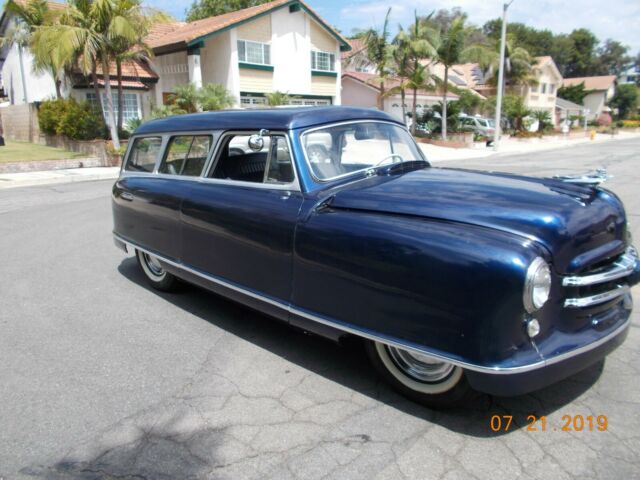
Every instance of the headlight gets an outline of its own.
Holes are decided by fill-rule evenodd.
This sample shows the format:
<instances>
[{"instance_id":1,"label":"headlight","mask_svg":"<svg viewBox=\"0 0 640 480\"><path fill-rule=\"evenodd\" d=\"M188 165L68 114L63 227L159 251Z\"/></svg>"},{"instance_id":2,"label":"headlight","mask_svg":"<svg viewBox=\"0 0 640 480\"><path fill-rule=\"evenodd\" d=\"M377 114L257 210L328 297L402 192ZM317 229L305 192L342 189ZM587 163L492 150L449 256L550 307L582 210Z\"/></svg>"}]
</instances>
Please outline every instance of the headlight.
<instances>
[{"instance_id":1,"label":"headlight","mask_svg":"<svg viewBox=\"0 0 640 480\"><path fill-rule=\"evenodd\" d=\"M551 282L551 276L548 264L542 258L536 257L528 268L526 276L523 298L524 305L527 312L532 313L540 308L545 304L549 297Z\"/></svg>"}]
</instances>

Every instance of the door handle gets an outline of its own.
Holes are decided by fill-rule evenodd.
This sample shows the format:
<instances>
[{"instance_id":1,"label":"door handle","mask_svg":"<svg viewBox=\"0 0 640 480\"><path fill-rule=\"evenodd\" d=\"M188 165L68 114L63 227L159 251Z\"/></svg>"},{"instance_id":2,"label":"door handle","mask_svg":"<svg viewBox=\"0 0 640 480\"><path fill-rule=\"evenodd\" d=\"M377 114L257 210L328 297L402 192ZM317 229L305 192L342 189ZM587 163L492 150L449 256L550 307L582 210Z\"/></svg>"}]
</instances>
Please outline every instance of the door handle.
<instances>
[{"instance_id":1,"label":"door handle","mask_svg":"<svg viewBox=\"0 0 640 480\"><path fill-rule=\"evenodd\" d=\"M122 192L120 196L122 200L131 201L133 201L134 197L134 195L128 192Z\"/></svg>"}]
</instances>

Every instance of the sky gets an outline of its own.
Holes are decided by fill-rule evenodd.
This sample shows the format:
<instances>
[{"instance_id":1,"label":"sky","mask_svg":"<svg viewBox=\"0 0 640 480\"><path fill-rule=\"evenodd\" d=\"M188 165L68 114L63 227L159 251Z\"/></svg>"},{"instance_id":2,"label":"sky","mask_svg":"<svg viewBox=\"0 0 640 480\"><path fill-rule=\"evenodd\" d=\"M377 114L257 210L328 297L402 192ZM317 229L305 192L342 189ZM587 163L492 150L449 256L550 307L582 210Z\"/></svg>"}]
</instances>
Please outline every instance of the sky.
<instances>
[{"instance_id":1,"label":"sky","mask_svg":"<svg viewBox=\"0 0 640 480\"><path fill-rule=\"evenodd\" d=\"M640 52L640 0L514 0L508 11L508 21L521 22L540 29L545 28L557 33L567 33L576 28L586 27L595 33L601 41L607 38L615 39L630 47L632 55ZM340 29L343 33L348 34L355 28L364 29L382 24L387 9L392 6L391 21L395 31L397 24L407 25L412 21L414 9L424 15L441 8L461 7L468 14L469 22L481 25L487 20L501 16L503 0L396 0L390 1L368 0L305 0L308 4L330 23ZM146 0L147 4L165 10L182 20L192 0Z\"/></svg>"}]
</instances>

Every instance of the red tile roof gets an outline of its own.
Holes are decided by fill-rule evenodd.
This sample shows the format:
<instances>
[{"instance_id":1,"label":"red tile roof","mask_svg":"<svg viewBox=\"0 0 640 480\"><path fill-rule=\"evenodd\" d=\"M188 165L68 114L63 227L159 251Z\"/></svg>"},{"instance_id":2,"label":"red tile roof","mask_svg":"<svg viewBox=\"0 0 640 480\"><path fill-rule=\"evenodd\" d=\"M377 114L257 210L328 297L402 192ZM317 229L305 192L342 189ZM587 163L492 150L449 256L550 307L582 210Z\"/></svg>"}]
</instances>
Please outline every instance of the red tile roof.
<instances>
[{"instance_id":1,"label":"red tile roof","mask_svg":"<svg viewBox=\"0 0 640 480\"><path fill-rule=\"evenodd\" d=\"M366 47L364 43L361 39L349 39L347 40L352 50L348 51L342 52L341 57L343 59L351 58L353 56L359 53L365 51Z\"/></svg>"},{"instance_id":2,"label":"red tile roof","mask_svg":"<svg viewBox=\"0 0 640 480\"><path fill-rule=\"evenodd\" d=\"M584 83L586 91L595 90L597 91L602 90L607 90L613 85L616 80L616 75L609 75L607 76L576 77L574 78L565 78L563 81L563 86L572 86Z\"/></svg>"},{"instance_id":3,"label":"red tile roof","mask_svg":"<svg viewBox=\"0 0 640 480\"><path fill-rule=\"evenodd\" d=\"M123 78L139 80L154 80L158 78L157 74L144 62L140 61L136 62L132 61L127 61L122 63L122 74ZM109 74L111 77L115 77L117 73L116 64L112 60L109 67ZM99 76L102 76L102 67L98 66L97 72Z\"/></svg>"}]
</instances>

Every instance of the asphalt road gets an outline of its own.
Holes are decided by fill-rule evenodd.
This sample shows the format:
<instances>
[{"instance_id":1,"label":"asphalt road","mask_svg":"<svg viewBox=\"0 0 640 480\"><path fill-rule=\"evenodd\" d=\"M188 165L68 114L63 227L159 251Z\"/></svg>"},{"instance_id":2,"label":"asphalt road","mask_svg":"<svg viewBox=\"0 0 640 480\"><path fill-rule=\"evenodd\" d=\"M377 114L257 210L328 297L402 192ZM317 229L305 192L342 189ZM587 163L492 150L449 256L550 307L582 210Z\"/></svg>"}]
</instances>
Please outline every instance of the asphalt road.
<instances>
[{"instance_id":1,"label":"asphalt road","mask_svg":"<svg viewBox=\"0 0 640 480\"><path fill-rule=\"evenodd\" d=\"M482 396L465 408L437 412L420 407L395 394L377 379L357 345L345 347L295 331L264 316L193 287L176 294L160 294L147 288L134 262L113 246L111 238L110 181L0 190L0 478L92 479L97 478L343 479L489 479L640 478L640 350L640 314L636 311L628 341L605 362L535 394L506 399ZM640 240L640 139L516 156L438 164L544 175L583 171L604 164L615 177L607 184L625 200L636 238ZM563 415L607 415L608 431L561 432ZM489 421L495 415L513 415L510 431L492 432ZM527 415L547 416L547 431L527 431Z\"/></svg>"}]
</instances>

